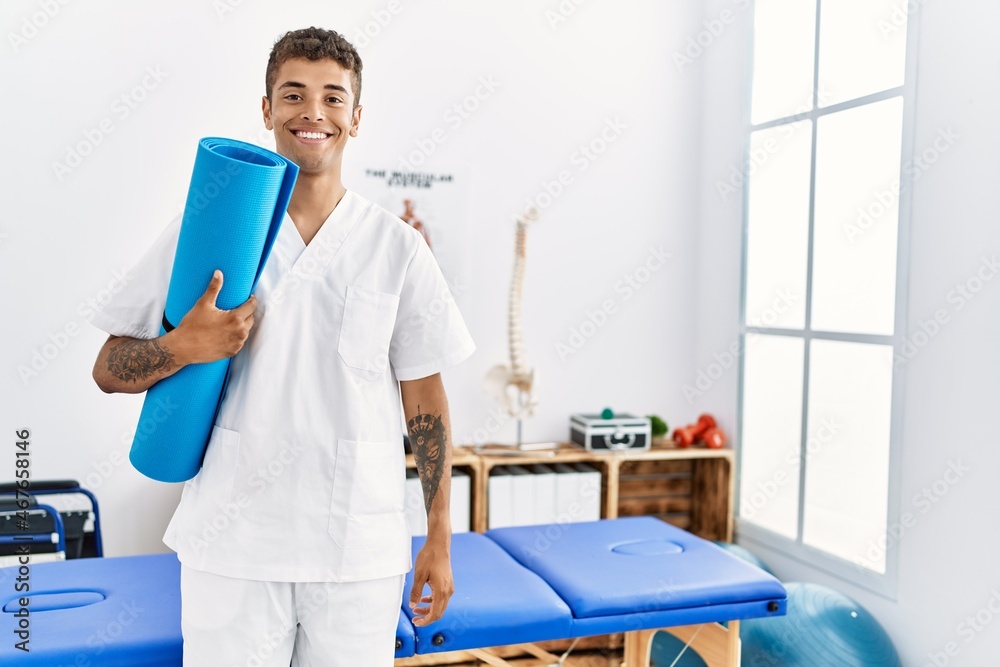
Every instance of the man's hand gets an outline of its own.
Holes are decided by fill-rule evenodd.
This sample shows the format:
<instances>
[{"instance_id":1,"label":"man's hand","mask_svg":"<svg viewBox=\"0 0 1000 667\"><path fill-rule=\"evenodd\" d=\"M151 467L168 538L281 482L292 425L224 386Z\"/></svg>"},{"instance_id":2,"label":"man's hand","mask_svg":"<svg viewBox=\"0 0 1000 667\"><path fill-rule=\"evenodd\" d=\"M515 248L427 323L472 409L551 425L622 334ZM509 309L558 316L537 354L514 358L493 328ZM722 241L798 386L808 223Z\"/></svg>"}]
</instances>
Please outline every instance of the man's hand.
<instances>
[{"instance_id":1,"label":"man's hand","mask_svg":"<svg viewBox=\"0 0 1000 667\"><path fill-rule=\"evenodd\" d=\"M223 272L216 270L205 292L188 312L177 326L174 345L180 349L186 363L206 363L233 356L238 353L245 343L254 324L254 313L258 299L253 295L241 305L231 310L221 310L215 305L223 284Z\"/></svg>"},{"instance_id":2,"label":"man's hand","mask_svg":"<svg viewBox=\"0 0 1000 667\"><path fill-rule=\"evenodd\" d=\"M223 282L222 272L216 271L204 294L173 330L157 338L143 339L110 335L99 353L93 371L94 382L106 393L142 393L157 382L172 375L188 364L209 362L235 355L243 346L253 325L257 297L251 296L243 305L228 311L218 309L215 304Z\"/></svg>"},{"instance_id":3,"label":"man's hand","mask_svg":"<svg viewBox=\"0 0 1000 667\"><path fill-rule=\"evenodd\" d=\"M416 626L426 626L440 619L443 615L454 590L453 576L450 561L450 545L446 541L429 537L417 555L414 567L414 575L410 598L410 606L415 615L411 623ZM430 585L432 595L420 597L425 583ZM429 601L430 606L416 606Z\"/></svg>"}]
</instances>

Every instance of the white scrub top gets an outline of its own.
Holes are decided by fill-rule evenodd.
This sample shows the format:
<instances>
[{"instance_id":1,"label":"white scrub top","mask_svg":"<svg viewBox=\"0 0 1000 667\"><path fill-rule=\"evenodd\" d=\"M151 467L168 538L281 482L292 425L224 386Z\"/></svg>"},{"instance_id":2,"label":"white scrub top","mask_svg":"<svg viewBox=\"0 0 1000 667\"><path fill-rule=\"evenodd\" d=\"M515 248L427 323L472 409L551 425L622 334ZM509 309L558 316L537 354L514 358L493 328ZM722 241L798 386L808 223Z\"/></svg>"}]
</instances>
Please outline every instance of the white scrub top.
<instances>
[{"instance_id":1,"label":"white scrub top","mask_svg":"<svg viewBox=\"0 0 1000 667\"><path fill-rule=\"evenodd\" d=\"M184 485L181 500L162 539L188 567L228 576L269 581L356 581L397 575L411 570L411 539L404 513L405 459L402 438L404 426L398 382L433 375L468 358L476 348L441 271L420 232L387 211L349 190L307 247L287 214L255 292L258 299L254 326L243 348L233 357L230 380L199 473ZM158 337L180 224L179 218L169 226L130 273L130 281L92 321L109 334L142 338Z\"/></svg>"}]
</instances>

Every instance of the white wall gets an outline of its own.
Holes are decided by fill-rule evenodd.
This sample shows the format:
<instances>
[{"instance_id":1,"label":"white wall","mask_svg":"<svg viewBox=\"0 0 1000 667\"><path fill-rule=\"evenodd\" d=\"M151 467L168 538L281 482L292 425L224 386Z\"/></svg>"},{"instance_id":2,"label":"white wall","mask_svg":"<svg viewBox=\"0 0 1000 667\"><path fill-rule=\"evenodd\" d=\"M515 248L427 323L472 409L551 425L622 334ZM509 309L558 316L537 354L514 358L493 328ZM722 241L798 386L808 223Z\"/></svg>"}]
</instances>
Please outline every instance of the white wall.
<instances>
[{"instance_id":1,"label":"white wall","mask_svg":"<svg viewBox=\"0 0 1000 667\"><path fill-rule=\"evenodd\" d=\"M159 3L70 2L46 19L37 0L5 3L3 34L24 32L31 38L0 48L9 99L3 107L7 158L0 167L3 218L0 222L0 278L4 287L3 345L1 479L13 478L13 430L32 430L34 478L78 478L97 492L104 512L107 552L116 555L165 550L159 540L181 488L149 481L131 469L127 455L142 396L105 395L91 382L91 367L105 336L88 323L85 303L102 295L182 208L198 137L217 135L266 141L259 112L267 56L275 38L286 30L315 24L339 30L352 39L378 16L391 18L361 50L364 66L362 132L345 157L347 165L394 162L441 123L444 112L472 92L483 75L501 84L470 118L450 133L426 167L453 170L468 183L468 254L475 271L459 302L479 349L472 359L446 374L455 442L468 442L479 428L501 442L514 438L513 422L491 431L493 406L480 389L486 370L506 359L506 302L512 261L513 217L564 169L573 180L530 231L524 309L527 360L539 371L540 414L524 428L527 440L567 439L569 413L605 407L685 421L695 415L681 395L678 379L691 376L694 327L701 81L692 71L678 72L670 58L700 18L696 3L585 2L552 29L546 11L558 11L559 2L507 2L490 9L468 2L398 2L345 2L236 2L233 11L217 12L226 0ZM576 353L563 360L555 348L610 298L617 310ZM673 255L629 300L615 285L645 263L652 245ZM52 167L108 117L111 129L75 169L59 178ZM604 153L583 171L573 155L616 118L626 126ZM126 116L119 97L142 83L149 67L161 73ZM34 353L51 355L37 374L21 379L17 367L31 365Z\"/></svg>"},{"instance_id":2,"label":"white wall","mask_svg":"<svg viewBox=\"0 0 1000 667\"><path fill-rule=\"evenodd\" d=\"M1000 68L1000 44L995 38L995 26L1000 24L1000 7L995 2L919 2L921 15L914 146L919 152L931 146L940 129L952 128L960 138L914 183L909 254L908 339L939 309L945 309L950 319L906 365L900 506L918 519L893 547L899 551L898 599L890 601L783 555L752 547L786 580L816 581L845 592L871 610L889 632L906 665L993 665L1000 653L1000 621L986 606L1000 589L998 513L1000 502L995 480L1000 464L994 415L1000 402L1000 357L995 346L1000 327L1000 280L985 281L980 292L960 309L949 292L976 275L984 256L992 259L1000 248L1000 235L994 195L998 178L1000 97L995 74ZM714 185L741 162L747 12L736 11L739 22L728 28L697 63L704 81L701 204L698 250L699 259L696 367L705 368L737 338L740 264L740 197L721 202ZM724 423L735 424L738 376L734 368L713 384L696 405L720 413ZM926 512L914 497L943 477L953 461L971 469ZM711 19L735 4L727 0L705 2L704 18ZM980 622L967 622L981 612ZM992 607L1000 609L1000 594ZM944 654L951 642L952 656Z\"/></svg>"}]
</instances>

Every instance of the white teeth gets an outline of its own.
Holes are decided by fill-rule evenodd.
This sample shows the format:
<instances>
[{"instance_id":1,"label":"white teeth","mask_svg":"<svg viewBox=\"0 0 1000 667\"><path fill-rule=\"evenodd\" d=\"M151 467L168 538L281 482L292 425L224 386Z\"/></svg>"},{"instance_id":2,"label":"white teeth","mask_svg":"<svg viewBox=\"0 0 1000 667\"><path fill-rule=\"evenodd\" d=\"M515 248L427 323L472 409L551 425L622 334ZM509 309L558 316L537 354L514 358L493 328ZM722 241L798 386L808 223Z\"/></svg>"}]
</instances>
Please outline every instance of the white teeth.
<instances>
[{"instance_id":1,"label":"white teeth","mask_svg":"<svg viewBox=\"0 0 1000 667\"><path fill-rule=\"evenodd\" d=\"M313 139L324 139L327 135L324 133L297 131L296 130L296 135L302 138Z\"/></svg>"}]
</instances>

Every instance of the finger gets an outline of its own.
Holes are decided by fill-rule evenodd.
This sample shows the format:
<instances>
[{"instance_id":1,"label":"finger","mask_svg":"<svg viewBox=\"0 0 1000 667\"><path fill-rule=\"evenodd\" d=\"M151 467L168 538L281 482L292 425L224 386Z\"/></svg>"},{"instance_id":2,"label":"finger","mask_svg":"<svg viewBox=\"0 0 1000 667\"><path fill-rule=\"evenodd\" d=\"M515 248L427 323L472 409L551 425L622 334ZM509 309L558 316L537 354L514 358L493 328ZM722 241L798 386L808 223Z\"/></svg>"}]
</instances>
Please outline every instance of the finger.
<instances>
[{"instance_id":1,"label":"finger","mask_svg":"<svg viewBox=\"0 0 1000 667\"><path fill-rule=\"evenodd\" d=\"M411 599L411 610L413 614L413 622L418 625L423 625L427 623L427 615L431 608L432 607L422 604L419 606L414 606L416 603ZM428 596L423 596L419 599L419 603L433 602L433 595Z\"/></svg>"},{"instance_id":2,"label":"finger","mask_svg":"<svg viewBox=\"0 0 1000 667\"><path fill-rule=\"evenodd\" d=\"M240 307L241 309L247 306L246 312L240 311L238 316L241 317L243 322L251 322L253 319L256 312L256 302L251 302L249 301Z\"/></svg>"},{"instance_id":3,"label":"finger","mask_svg":"<svg viewBox=\"0 0 1000 667\"><path fill-rule=\"evenodd\" d=\"M223 284L223 275L220 270L216 269L202 298L203 298L213 305L215 305Z\"/></svg>"},{"instance_id":4,"label":"finger","mask_svg":"<svg viewBox=\"0 0 1000 667\"><path fill-rule=\"evenodd\" d=\"M248 316L253 314L257 309L257 297L251 296L251 297L230 311L233 315L235 317L241 320L245 320Z\"/></svg>"},{"instance_id":5,"label":"finger","mask_svg":"<svg viewBox=\"0 0 1000 667\"><path fill-rule=\"evenodd\" d=\"M453 587L446 590L439 590L432 605L432 614L434 621L443 617L448 607L450 599L453 594Z\"/></svg>"},{"instance_id":6,"label":"finger","mask_svg":"<svg viewBox=\"0 0 1000 667\"><path fill-rule=\"evenodd\" d=\"M444 612L444 603L439 600L431 604L427 619L427 623L433 622L441 618Z\"/></svg>"},{"instance_id":7,"label":"finger","mask_svg":"<svg viewBox=\"0 0 1000 667\"><path fill-rule=\"evenodd\" d=\"M255 312L257 304L257 299L255 295L251 295L245 302L232 311L244 320Z\"/></svg>"},{"instance_id":8,"label":"finger","mask_svg":"<svg viewBox=\"0 0 1000 667\"><path fill-rule=\"evenodd\" d=\"M412 609L421 602L424 601L421 595L423 589L424 581L418 582L415 578L409 598L409 605Z\"/></svg>"}]
</instances>

